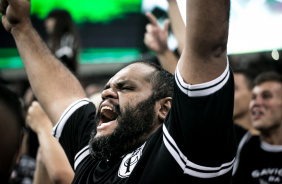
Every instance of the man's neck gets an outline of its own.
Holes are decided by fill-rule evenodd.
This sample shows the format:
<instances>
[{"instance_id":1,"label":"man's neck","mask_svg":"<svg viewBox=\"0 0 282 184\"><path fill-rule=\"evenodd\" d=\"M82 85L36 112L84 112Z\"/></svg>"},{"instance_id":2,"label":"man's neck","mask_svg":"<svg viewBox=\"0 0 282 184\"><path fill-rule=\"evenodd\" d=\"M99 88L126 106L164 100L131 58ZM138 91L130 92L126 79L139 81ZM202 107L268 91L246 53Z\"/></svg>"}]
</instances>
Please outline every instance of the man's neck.
<instances>
[{"instance_id":1,"label":"man's neck","mask_svg":"<svg viewBox=\"0 0 282 184\"><path fill-rule=\"evenodd\" d=\"M267 132L261 132L260 139L261 137L261 140L269 144L274 145L282 145L282 127L280 128L278 130L278 128L274 130L270 130L270 131L266 133Z\"/></svg>"}]
</instances>

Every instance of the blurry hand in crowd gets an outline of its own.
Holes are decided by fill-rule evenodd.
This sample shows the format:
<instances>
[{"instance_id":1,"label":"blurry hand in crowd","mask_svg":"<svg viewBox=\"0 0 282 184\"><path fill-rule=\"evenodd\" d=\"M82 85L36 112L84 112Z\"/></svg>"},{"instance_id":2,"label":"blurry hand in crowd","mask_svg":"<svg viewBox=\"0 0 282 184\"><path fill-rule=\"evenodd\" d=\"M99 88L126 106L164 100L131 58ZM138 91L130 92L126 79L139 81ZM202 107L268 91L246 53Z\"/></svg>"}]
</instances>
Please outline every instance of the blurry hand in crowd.
<instances>
[{"instance_id":1,"label":"blurry hand in crowd","mask_svg":"<svg viewBox=\"0 0 282 184\"><path fill-rule=\"evenodd\" d=\"M31 129L36 132L38 137L40 146L37 155L37 165L34 177L34 184L42 184L42 182L46 182L43 184L56 183L71 183L74 177L74 171L73 171L65 153L63 149L56 138L54 138L51 134L52 129L52 125L51 121L41 106L38 102L34 101L31 105L28 110L27 118L27 122Z\"/></svg>"},{"instance_id":2,"label":"blurry hand in crowd","mask_svg":"<svg viewBox=\"0 0 282 184\"><path fill-rule=\"evenodd\" d=\"M169 35L169 26L170 22L167 18L164 23L164 28L161 28L159 24L158 23L157 19L152 13L148 12L146 15L150 22L150 23L146 25L146 32L144 38L144 42L148 48L157 54L160 54L168 50L167 40Z\"/></svg>"},{"instance_id":3,"label":"blurry hand in crowd","mask_svg":"<svg viewBox=\"0 0 282 184\"><path fill-rule=\"evenodd\" d=\"M26 121L30 127L34 132L38 133L41 131L47 131L51 132L52 130L52 124L49 118L42 108L38 102L34 101L34 103L33 101L30 107L29 107L27 116Z\"/></svg>"}]
</instances>

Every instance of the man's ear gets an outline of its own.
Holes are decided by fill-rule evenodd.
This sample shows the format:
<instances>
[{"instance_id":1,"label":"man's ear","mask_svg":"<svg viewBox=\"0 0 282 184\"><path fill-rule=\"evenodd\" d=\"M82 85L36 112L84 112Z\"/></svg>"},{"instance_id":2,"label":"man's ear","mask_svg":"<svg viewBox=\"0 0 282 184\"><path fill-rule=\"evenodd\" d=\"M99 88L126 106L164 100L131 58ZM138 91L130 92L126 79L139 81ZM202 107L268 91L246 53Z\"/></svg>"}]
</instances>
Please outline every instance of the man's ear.
<instances>
[{"instance_id":1,"label":"man's ear","mask_svg":"<svg viewBox=\"0 0 282 184\"><path fill-rule=\"evenodd\" d=\"M162 122L163 122L167 114L171 107L171 103L172 99L171 97L166 97L160 100L159 101L159 105L160 105L157 112L158 112L158 119Z\"/></svg>"}]
</instances>

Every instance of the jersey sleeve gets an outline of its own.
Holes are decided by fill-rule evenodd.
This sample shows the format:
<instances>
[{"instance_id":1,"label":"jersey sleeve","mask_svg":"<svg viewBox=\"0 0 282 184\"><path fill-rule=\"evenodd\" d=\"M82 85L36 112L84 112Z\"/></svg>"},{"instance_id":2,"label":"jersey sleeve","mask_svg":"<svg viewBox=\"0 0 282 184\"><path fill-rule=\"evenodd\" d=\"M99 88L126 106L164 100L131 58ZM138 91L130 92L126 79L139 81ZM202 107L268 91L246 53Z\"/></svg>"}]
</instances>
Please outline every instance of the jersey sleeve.
<instances>
[{"instance_id":1,"label":"jersey sleeve","mask_svg":"<svg viewBox=\"0 0 282 184\"><path fill-rule=\"evenodd\" d=\"M164 133L163 138L165 146L183 170L184 173L199 178L212 178L221 176L227 174L231 174L232 169L236 152L236 138L233 123L234 85L234 81L232 72L228 64L225 71L217 78L209 82L201 84L193 85L186 84L181 76L177 66L175 74L175 84L171 110L166 119L163 128Z\"/></svg>"},{"instance_id":2,"label":"jersey sleeve","mask_svg":"<svg viewBox=\"0 0 282 184\"><path fill-rule=\"evenodd\" d=\"M65 152L72 167L75 171L76 166L87 156L89 155L89 148L88 144L90 137L92 131L94 127L94 118L96 111L94 104L87 99L82 99L77 101L72 104L65 110L60 119L54 128L53 127L52 135L58 139Z\"/></svg>"}]
</instances>

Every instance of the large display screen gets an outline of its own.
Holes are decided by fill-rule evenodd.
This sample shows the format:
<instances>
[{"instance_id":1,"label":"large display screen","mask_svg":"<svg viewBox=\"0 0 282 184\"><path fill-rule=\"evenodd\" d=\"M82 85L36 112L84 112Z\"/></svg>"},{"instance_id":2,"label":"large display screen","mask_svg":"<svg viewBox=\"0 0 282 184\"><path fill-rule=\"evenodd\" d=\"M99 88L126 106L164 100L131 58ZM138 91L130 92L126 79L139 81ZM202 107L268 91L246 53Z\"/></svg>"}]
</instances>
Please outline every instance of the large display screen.
<instances>
[{"instance_id":1,"label":"large display screen","mask_svg":"<svg viewBox=\"0 0 282 184\"><path fill-rule=\"evenodd\" d=\"M141 12L141 0L108 0L104 1L92 0L87 0L83 1L77 0L50 0L46 1L38 0L31 0L31 19L35 28L43 39L46 40L46 31L44 25L44 21L49 12L54 9L64 9L69 11L77 26L79 33L81 42L81 46L79 58L79 63L84 64L111 63L126 63L139 58L141 51L143 37L146 22L144 22L145 17ZM23 67L21 60L14 41L11 35L4 30L2 24L0 24L0 69L19 68Z\"/></svg>"},{"instance_id":2,"label":"large display screen","mask_svg":"<svg viewBox=\"0 0 282 184\"><path fill-rule=\"evenodd\" d=\"M31 13L37 15L39 18L44 19L50 11L57 7L62 8L68 10L71 14L76 23L82 23L89 22L96 23L98 22L107 23L118 18L124 18L127 13L134 12L140 12L140 8L141 0L107 0L103 1L95 0L82 0L84 1L76 0L50 0L46 1L38 0L32 0Z\"/></svg>"}]
</instances>

